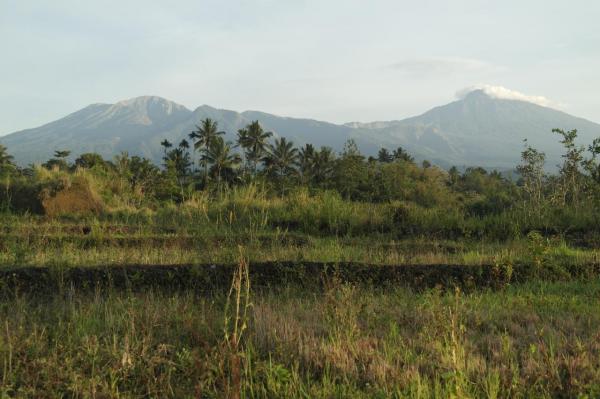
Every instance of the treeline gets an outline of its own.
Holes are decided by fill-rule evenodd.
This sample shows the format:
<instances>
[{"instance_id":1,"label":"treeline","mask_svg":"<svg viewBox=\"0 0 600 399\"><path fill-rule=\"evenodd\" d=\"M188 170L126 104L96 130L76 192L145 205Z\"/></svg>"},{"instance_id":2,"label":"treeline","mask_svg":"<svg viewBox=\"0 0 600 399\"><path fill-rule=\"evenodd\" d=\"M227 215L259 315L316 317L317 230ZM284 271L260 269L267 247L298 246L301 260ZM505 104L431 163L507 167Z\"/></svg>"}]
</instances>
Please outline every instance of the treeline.
<instances>
[{"instance_id":1,"label":"treeline","mask_svg":"<svg viewBox=\"0 0 600 399\"><path fill-rule=\"evenodd\" d=\"M498 214L517 207L532 214L549 209L564 208L594 210L598 205L600 182L600 138L586 148L575 145L577 131L554 130L565 149L563 160L557 174L549 175L545 173L545 154L525 144L516 179L475 166L460 172L455 166L446 172L424 160L420 165L402 147L392 150L382 148L376 157L365 157L351 139L339 154L326 147L317 148L309 143L299 148L285 138L276 138L256 121L238 131L235 143L226 141L216 122L206 118L182 141L174 144L167 140L162 141L163 152L162 165L157 166L148 159L123 153L108 161L95 153L81 154L70 164L68 150L56 151L54 157L41 165L18 168L5 147L0 146L1 208L10 211L44 212L44 203L66 188L79 187L87 198L94 198L94 190L105 203L117 197L132 207L159 207L165 203L183 203L199 192L214 194L235 186L261 185L275 196L286 196L300 186L313 192L334 191L344 200L377 203L395 201L411 203L424 208L457 208L469 216L482 216Z\"/></svg>"}]
</instances>

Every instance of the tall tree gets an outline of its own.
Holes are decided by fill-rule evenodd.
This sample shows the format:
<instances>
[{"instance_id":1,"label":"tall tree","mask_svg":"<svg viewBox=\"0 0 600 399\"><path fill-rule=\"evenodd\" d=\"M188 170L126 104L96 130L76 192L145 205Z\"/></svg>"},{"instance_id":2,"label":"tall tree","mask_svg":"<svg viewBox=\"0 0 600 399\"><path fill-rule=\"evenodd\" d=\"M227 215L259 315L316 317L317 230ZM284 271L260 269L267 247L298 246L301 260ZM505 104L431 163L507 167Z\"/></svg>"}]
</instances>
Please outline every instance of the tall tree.
<instances>
[{"instance_id":1,"label":"tall tree","mask_svg":"<svg viewBox=\"0 0 600 399\"><path fill-rule=\"evenodd\" d=\"M588 150L592 156L592 158L586 159L584 162L584 168L589 174L592 179L596 184L600 184L600 165L598 162L598 158L600 155L600 138L596 138L591 145L588 146Z\"/></svg>"},{"instance_id":2,"label":"tall tree","mask_svg":"<svg viewBox=\"0 0 600 399\"><path fill-rule=\"evenodd\" d=\"M169 141L169 140L165 139L160 143L163 148L163 156L166 157L167 152L169 148L171 148L173 144Z\"/></svg>"},{"instance_id":3,"label":"tall tree","mask_svg":"<svg viewBox=\"0 0 600 399\"><path fill-rule=\"evenodd\" d=\"M320 185L326 185L332 179L335 169L335 156L331 148L327 147L321 147L320 151L316 152L313 157L312 164L312 179L315 184Z\"/></svg>"},{"instance_id":4,"label":"tall tree","mask_svg":"<svg viewBox=\"0 0 600 399\"><path fill-rule=\"evenodd\" d=\"M382 163L389 163L393 161L394 160L394 156L385 148L381 148L378 153L378 155L377 160Z\"/></svg>"},{"instance_id":5,"label":"tall tree","mask_svg":"<svg viewBox=\"0 0 600 399\"><path fill-rule=\"evenodd\" d=\"M313 145L307 142L300 150L298 156L298 163L303 182L307 183L313 178L315 163L314 165L316 151Z\"/></svg>"},{"instance_id":6,"label":"tall tree","mask_svg":"<svg viewBox=\"0 0 600 399\"><path fill-rule=\"evenodd\" d=\"M69 150L56 150L54 153L54 157L58 159L66 159L71 153L71 151Z\"/></svg>"},{"instance_id":7,"label":"tall tree","mask_svg":"<svg viewBox=\"0 0 600 399\"><path fill-rule=\"evenodd\" d=\"M551 130L562 137L561 143L565 149L565 154L562 155L563 163L560 167L560 178L561 182L560 193L560 198L563 205L568 202L577 206L579 202L580 191L581 173L580 166L583 161L583 157L584 147L576 145L575 140L577 137L577 129L566 131L560 129Z\"/></svg>"},{"instance_id":8,"label":"tall tree","mask_svg":"<svg viewBox=\"0 0 600 399\"><path fill-rule=\"evenodd\" d=\"M163 158L166 171L166 175L168 178L175 179L180 189L182 198L184 195L184 186L189 183L188 179L191 174L190 168L192 164L189 151L188 152L189 144L185 139L180 142L178 146L167 152L164 158Z\"/></svg>"},{"instance_id":9,"label":"tall tree","mask_svg":"<svg viewBox=\"0 0 600 399\"><path fill-rule=\"evenodd\" d=\"M370 182L369 175L369 163L365 162L365 158L361 153L355 141L351 139L346 142L338 160L335 164L335 187L341 193L343 197L355 200L367 200L364 195L367 190L366 189Z\"/></svg>"},{"instance_id":10,"label":"tall tree","mask_svg":"<svg viewBox=\"0 0 600 399\"><path fill-rule=\"evenodd\" d=\"M225 142L222 137L218 137L212 141L208 151L204 154L202 159L205 164L210 165L210 173L217 179L217 183L220 184L223 176L232 177L235 169L242 161L240 156L232 151L232 146L230 142Z\"/></svg>"},{"instance_id":11,"label":"tall tree","mask_svg":"<svg viewBox=\"0 0 600 399\"><path fill-rule=\"evenodd\" d=\"M258 162L264 157L267 148L268 140L273 134L272 132L265 132L257 119L246 126L246 127L238 131L238 144L244 149L245 157L251 168L252 174L256 174Z\"/></svg>"},{"instance_id":12,"label":"tall tree","mask_svg":"<svg viewBox=\"0 0 600 399\"><path fill-rule=\"evenodd\" d=\"M196 140L194 143L194 150L200 150L202 153L201 162L204 169L204 173L205 187L208 181L208 169L207 156L212 143L220 136L226 133L218 130L218 123L210 118L207 118L202 120L200 124L196 126L196 130L191 132L189 136L192 140Z\"/></svg>"},{"instance_id":13,"label":"tall tree","mask_svg":"<svg viewBox=\"0 0 600 399\"><path fill-rule=\"evenodd\" d=\"M156 185L156 180L158 180L160 170L148 159L137 156L132 156L129 161L129 177L131 186L134 191L138 191L142 194L153 189Z\"/></svg>"},{"instance_id":14,"label":"tall tree","mask_svg":"<svg viewBox=\"0 0 600 399\"><path fill-rule=\"evenodd\" d=\"M97 153L82 153L75 161L75 166L83 168L104 167L107 165L107 162L103 159L101 155Z\"/></svg>"},{"instance_id":15,"label":"tall tree","mask_svg":"<svg viewBox=\"0 0 600 399\"><path fill-rule=\"evenodd\" d=\"M401 147L398 147L397 149L393 151L392 156L394 160L399 160L409 162L414 162L414 158L405 150Z\"/></svg>"},{"instance_id":16,"label":"tall tree","mask_svg":"<svg viewBox=\"0 0 600 399\"><path fill-rule=\"evenodd\" d=\"M524 139L525 147L521 155L521 164L517 166L517 171L520 175L522 180L523 188L529 199L533 204L535 209L539 209L542 198L542 193L545 175L544 172L545 154L528 145L527 140Z\"/></svg>"},{"instance_id":17,"label":"tall tree","mask_svg":"<svg viewBox=\"0 0 600 399\"><path fill-rule=\"evenodd\" d=\"M297 173L296 167L298 160L298 149L294 147L293 142L287 140L283 137L275 140L273 144L269 145L267 154L263 159L263 163L268 174L278 181L283 181Z\"/></svg>"},{"instance_id":18,"label":"tall tree","mask_svg":"<svg viewBox=\"0 0 600 399\"><path fill-rule=\"evenodd\" d=\"M1 144L0 145L0 173L5 173L13 171L15 168L15 164L13 163L14 159L14 157L8 153L7 148Z\"/></svg>"},{"instance_id":19,"label":"tall tree","mask_svg":"<svg viewBox=\"0 0 600 399\"><path fill-rule=\"evenodd\" d=\"M50 170L54 169L67 170L70 166L66 160L66 159L72 152L68 150L56 150L54 153L54 157L41 165Z\"/></svg>"}]
</instances>

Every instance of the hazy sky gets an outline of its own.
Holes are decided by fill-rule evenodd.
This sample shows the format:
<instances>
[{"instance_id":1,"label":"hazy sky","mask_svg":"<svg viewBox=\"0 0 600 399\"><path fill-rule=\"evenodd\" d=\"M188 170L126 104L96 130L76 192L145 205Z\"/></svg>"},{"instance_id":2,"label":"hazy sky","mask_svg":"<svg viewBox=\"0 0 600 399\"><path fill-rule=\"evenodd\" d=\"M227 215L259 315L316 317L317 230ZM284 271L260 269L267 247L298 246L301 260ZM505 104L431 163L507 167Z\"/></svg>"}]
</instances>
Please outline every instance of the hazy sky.
<instances>
[{"instance_id":1,"label":"hazy sky","mask_svg":"<svg viewBox=\"0 0 600 399\"><path fill-rule=\"evenodd\" d=\"M593 0L413 1L391 0L190 0L184 1L0 0L0 135L49 122L94 102L112 102L146 94L159 95L192 108L204 104L236 110L253 109L283 115L315 118L335 122L401 119L453 100L457 91L476 84L499 85L531 95L544 96L567 112L600 122L600 2Z\"/></svg>"}]
</instances>

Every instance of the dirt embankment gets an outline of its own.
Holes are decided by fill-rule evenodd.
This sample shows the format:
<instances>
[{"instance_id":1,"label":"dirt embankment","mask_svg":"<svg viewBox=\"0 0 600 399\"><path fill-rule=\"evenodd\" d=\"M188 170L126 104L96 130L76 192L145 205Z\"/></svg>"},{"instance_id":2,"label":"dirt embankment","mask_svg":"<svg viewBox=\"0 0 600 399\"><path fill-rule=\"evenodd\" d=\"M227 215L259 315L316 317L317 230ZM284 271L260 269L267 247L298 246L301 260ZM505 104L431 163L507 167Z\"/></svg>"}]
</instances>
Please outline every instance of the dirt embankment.
<instances>
[{"instance_id":1,"label":"dirt embankment","mask_svg":"<svg viewBox=\"0 0 600 399\"><path fill-rule=\"evenodd\" d=\"M260 289L293 286L309 289L323 287L337 283L369 284L375 287L388 286L405 286L418 289L436 287L450 288L458 286L464 289L487 288L498 288L532 279L559 280L578 278L588 278L600 275L600 264L580 265L557 269L550 268L538 269L528 265L503 266L495 265L466 266L460 265L374 265L354 263L274 262L251 263L250 276L254 288ZM0 270L0 294L11 295L20 293L51 294L71 289L84 290L144 290L150 288L172 290L194 290L200 292L228 290L236 264L203 264L202 265L144 266L137 265L94 267L19 267Z\"/></svg>"}]
</instances>

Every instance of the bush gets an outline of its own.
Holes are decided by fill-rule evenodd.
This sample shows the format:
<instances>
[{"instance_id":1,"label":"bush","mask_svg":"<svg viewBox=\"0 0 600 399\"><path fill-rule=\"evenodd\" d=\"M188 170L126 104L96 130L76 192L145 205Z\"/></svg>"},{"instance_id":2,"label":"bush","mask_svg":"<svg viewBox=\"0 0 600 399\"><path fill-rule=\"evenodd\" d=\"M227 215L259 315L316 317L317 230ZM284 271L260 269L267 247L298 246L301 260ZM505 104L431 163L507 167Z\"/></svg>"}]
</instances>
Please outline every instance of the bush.
<instances>
[{"instance_id":1,"label":"bush","mask_svg":"<svg viewBox=\"0 0 600 399\"><path fill-rule=\"evenodd\" d=\"M45 214L51 217L67 214L85 215L92 214L99 214L104 209L104 205L100 197L93 188L88 180L83 176L77 176L70 182L65 182L65 186L59 189L54 193L47 189L42 192L42 203Z\"/></svg>"},{"instance_id":2,"label":"bush","mask_svg":"<svg viewBox=\"0 0 600 399\"><path fill-rule=\"evenodd\" d=\"M38 214L43 214L43 206L40 198L41 184L37 181L23 177L18 177L2 182L0 189L0 209L18 212L28 212Z\"/></svg>"}]
</instances>

